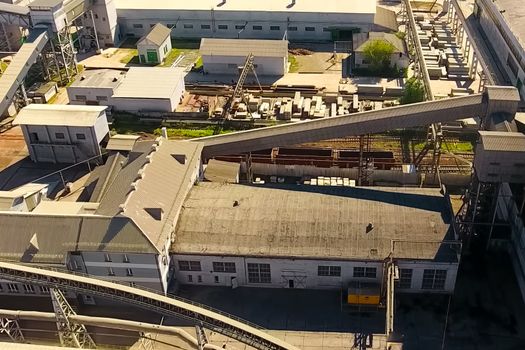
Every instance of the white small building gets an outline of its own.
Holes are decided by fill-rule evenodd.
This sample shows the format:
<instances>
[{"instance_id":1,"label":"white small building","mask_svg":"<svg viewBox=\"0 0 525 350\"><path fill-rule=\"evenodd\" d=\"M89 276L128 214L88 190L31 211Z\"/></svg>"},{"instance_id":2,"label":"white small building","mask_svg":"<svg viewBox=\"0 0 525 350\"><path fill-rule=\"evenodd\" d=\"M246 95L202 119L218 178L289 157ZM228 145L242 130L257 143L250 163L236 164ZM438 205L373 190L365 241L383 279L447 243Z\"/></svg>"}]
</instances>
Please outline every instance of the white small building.
<instances>
[{"instance_id":1,"label":"white small building","mask_svg":"<svg viewBox=\"0 0 525 350\"><path fill-rule=\"evenodd\" d=\"M102 154L101 143L108 138L109 129L105 110L106 106L45 105L37 104L32 104L23 108L15 119L13 124L21 126L24 137L31 159L35 162L70 163L76 163Z\"/></svg>"},{"instance_id":2,"label":"white small building","mask_svg":"<svg viewBox=\"0 0 525 350\"><path fill-rule=\"evenodd\" d=\"M355 57L355 68L368 68L370 65L364 53L366 47L373 41L383 41L389 43L393 46L394 50L390 58L390 63L391 67L404 68L408 67L409 61L404 41L396 36L396 34L380 32L372 32L368 33L358 33L353 35L353 42Z\"/></svg>"},{"instance_id":3,"label":"white small building","mask_svg":"<svg viewBox=\"0 0 525 350\"><path fill-rule=\"evenodd\" d=\"M115 89L122 81L126 73L125 71L110 69L95 69L91 70L84 70L71 85L67 87L67 92L70 104L77 105L111 105L110 101Z\"/></svg>"},{"instance_id":4,"label":"white small building","mask_svg":"<svg viewBox=\"0 0 525 350\"><path fill-rule=\"evenodd\" d=\"M139 55L139 59L140 63L151 64L158 64L163 62L165 58L172 49L170 33L171 33L171 29L160 23L157 23L151 28L149 32L140 39L137 43L137 48Z\"/></svg>"},{"instance_id":5,"label":"white small building","mask_svg":"<svg viewBox=\"0 0 525 350\"><path fill-rule=\"evenodd\" d=\"M363 188L324 187L313 190L286 186L250 186L220 183L202 182L193 188L185 202L179 218L172 250L176 277L179 283L224 286L325 289L345 289L353 281L383 283L385 276L385 259L391 258L400 271L399 291L416 292L453 293L459 261L458 239L455 232L449 198L437 189L373 187Z\"/></svg>"},{"instance_id":6,"label":"white small building","mask_svg":"<svg viewBox=\"0 0 525 350\"><path fill-rule=\"evenodd\" d=\"M200 46L200 53L202 56L203 68L206 73L221 74L238 74L239 67L244 65L245 60L249 54L254 54L254 67L258 75L269 75L282 76L288 71L288 41L284 40L228 39L202 38Z\"/></svg>"},{"instance_id":7,"label":"white small building","mask_svg":"<svg viewBox=\"0 0 525 350\"><path fill-rule=\"evenodd\" d=\"M139 113L144 112L173 112L181 101L185 89L185 85L184 81L185 73L182 68L164 67L132 67L126 74L119 86L115 88L110 104L115 110Z\"/></svg>"}]
</instances>

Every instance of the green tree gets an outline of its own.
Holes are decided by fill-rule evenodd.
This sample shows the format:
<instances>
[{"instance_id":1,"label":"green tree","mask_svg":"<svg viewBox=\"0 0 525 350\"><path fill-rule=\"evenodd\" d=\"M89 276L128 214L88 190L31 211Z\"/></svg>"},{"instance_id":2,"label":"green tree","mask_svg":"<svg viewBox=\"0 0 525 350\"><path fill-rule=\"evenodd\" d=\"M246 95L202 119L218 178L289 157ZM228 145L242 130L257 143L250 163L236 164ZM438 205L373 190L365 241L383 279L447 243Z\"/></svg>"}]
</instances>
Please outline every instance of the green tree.
<instances>
[{"instance_id":1,"label":"green tree","mask_svg":"<svg viewBox=\"0 0 525 350\"><path fill-rule=\"evenodd\" d=\"M424 87L422 81L414 77L412 77L406 81L404 90L404 94L401 98L400 101L401 104L408 104L412 103L421 102L425 100L425 92Z\"/></svg>"},{"instance_id":2,"label":"green tree","mask_svg":"<svg viewBox=\"0 0 525 350\"><path fill-rule=\"evenodd\" d=\"M394 52L395 48L393 44L385 40L381 39L376 39L370 41L363 49L363 53L366 60L370 62L370 69L375 72L381 72L389 70L391 62L391 56Z\"/></svg>"}]
</instances>

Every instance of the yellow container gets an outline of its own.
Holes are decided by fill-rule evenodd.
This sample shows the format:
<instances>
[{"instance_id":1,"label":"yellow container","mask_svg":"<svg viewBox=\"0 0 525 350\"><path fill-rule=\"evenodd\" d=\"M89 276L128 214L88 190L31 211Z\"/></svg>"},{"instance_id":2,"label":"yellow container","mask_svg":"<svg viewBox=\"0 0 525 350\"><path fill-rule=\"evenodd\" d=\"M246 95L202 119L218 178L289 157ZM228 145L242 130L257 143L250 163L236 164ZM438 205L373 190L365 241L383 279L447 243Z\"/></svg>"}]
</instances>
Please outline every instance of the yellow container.
<instances>
[{"instance_id":1,"label":"yellow container","mask_svg":"<svg viewBox=\"0 0 525 350\"><path fill-rule=\"evenodd\" d=\"M379 305L380 301L380 296L378 295L365 295L353 294L349 294L347 300L348 304L357 305Z\"/></svg>"}]
</instances>

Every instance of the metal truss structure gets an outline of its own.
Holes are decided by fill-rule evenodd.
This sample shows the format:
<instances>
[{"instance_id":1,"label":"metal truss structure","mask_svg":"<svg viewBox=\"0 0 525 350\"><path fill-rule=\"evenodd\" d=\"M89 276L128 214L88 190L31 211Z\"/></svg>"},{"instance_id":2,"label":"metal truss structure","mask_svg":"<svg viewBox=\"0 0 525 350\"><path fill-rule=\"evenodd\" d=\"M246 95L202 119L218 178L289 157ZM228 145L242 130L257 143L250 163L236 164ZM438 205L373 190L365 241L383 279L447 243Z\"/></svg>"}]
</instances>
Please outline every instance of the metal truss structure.
<instances>
[{"instance_id":1,"label":"metal truss structure","mask_svg":"<svg viewBox=\"0 0 525 350\"><path fill-rule=\"evenodd\" d=\"M71 322L69 318L70 315L76 315L75 311L70 306L62 292L56 288L50 288L50 294L56 318L56 323L60 341L63 347L73 347L87 349L96 349L96 345L84 325Z\"/></svg>"},{"instance_id":2,"label":"metal truss structure","mask_svg":"<svg viewBox=\"0 0 525 350\"><path fill-rule=\"evenodd\" d=\"M197 304L174 296L169 297L156 291L147 290L113 282L106 281L79 274L74 274L61 270L39 268L8 262L0 262L0 278L26 283L47 286L55 289L68 290L79 293L91 295L129 304L172 317L181 317L195 322L213 331L227 336L260 350L299 350L294 346L289 344L267 333L261 328L246 321L210 308L206 306Z\"/></svg>"},{"instance_id":3,"label":"metal truss structure","mask_svg":"<svg viewBox=\"0 0 525 350\"><path fill-rule=\"evenodd\" d=\"M18 343L24 343L25 339L19 325L18 320L5 317L0 317L0 334L5 333L13 342Z\"/></svg>"}]
</instances>

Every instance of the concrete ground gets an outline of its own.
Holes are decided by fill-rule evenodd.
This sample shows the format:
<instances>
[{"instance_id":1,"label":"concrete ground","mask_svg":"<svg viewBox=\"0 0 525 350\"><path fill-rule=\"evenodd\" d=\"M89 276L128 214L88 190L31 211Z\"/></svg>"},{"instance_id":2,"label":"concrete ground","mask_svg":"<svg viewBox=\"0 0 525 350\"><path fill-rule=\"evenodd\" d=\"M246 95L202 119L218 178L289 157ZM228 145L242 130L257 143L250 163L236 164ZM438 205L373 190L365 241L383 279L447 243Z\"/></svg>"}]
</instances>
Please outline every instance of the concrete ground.
<instances>
[{"instance_id":1,"label":"concrete ground","mask_svg":"<svg viewBox=\"0 0 525 350\"><path fill-rule=\"evenodd\" d=\"M28 156L28 152L26 147L21 128L17 126L0 133L0 171L4 169L10 165Z\"/></svg>"}]
</instances>

